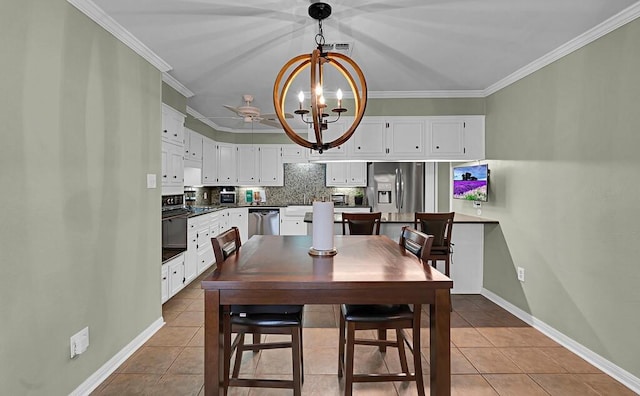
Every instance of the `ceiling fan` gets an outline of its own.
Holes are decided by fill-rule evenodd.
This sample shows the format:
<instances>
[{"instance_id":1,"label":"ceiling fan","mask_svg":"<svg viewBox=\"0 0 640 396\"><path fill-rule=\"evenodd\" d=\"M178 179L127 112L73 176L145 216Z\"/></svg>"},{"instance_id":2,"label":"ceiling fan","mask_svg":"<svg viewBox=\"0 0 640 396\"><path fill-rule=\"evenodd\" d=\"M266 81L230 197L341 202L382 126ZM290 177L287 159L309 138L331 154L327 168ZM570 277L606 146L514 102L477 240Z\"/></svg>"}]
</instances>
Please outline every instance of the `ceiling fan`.
<instances>
[{"instance_id":1,"label":"ceiling fan","mask_svg":"<svg viewBox=\"0 0 640 396\"><path fill-rule=\"evenodd\" d=\"M232 111L242 118L246 122L253 122L257 121L262 124L278 128L282 128L282 126L278 120L275 113L262 114L259 108L251 105L254 99L253 95L246 94L242 96L246 105L235 107L228 105L222 105L226 108ZM293 114L286 113L284 118L293 118Z\"/></svg>"}]
</instances>

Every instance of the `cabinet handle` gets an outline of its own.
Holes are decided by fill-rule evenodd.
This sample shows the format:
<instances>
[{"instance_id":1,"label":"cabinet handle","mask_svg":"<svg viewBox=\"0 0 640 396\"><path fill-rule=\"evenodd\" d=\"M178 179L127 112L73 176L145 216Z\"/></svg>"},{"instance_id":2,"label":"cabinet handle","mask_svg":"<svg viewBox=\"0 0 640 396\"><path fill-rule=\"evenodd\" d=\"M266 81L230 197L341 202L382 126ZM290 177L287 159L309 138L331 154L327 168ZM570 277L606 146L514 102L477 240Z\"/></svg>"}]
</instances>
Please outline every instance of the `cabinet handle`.
<instances>
[{"instance_id":1,"label":"cabinet handle","mask_svg":"<svg viewBox=\"0 0 640 396\"><path fill-rule=\"evenodd\" d=\"M163 277L162 280L166 280L167 278L168 277Z\"/></svg>"},{"instance_id":2,"label":"cabinet handle","mask_svg":"<svg viewBox=\"0 0 640 396\"><path fill-rule=\"evenodd\" d=\"M162 131L165 133L168 133L168 130L166 129Z\"/></svg>"},{"instance_id":3,"label":"cabinet handle","mask_svg":"<svg viewBox=\"0 0 640 396\"><path fill-rule=\"evenodd\" d=\"M419 149L419 146L415 146L416 149Z\"/></svg>"},{"instance_id":4,"label":"cabinet handle","mask_svg":"<svg viewBox=\"0 0 640 396\"><path fill-rule=\"evenodd\" d=\"M186 153L189 153L189 150L186 150Z\"/></svg>"},{"instance_id":5,"label":"cabinet handle","mask_svg":"<svg viewBox=\"0 0 640 396\"><path fill-rule=\"evenodd\" d=\"M437 146L436 145L436 149L439 149L441 147Z\"/></svg>"},{"instance_id":6,"label":"cabinet handle","mask_svg":"<svg viewBox=\"0 0 640 396\"><path fill-rule=\"evenodd\" d=\"M357 149L360 150L361 148L361 146L358 146Z\"/></svg>"},{"instance_id":7,"label":"cabinet handle","mask_svg":"<svg viewBox=\"0 0 640 396\"><path fill-rule=\"evenodd\" d=\"M177 271L174 271L173 274L177 274Z\"/></svg>"},{"instance_id":8,"label":"cabinet handle","mask_svg":"<svg viewBox=\"0 0 640 396\"><path fill-rule=\"evenodd\" d=\"M174 133L174 137L177 137L178 136L177 133Z\"/></svg>"},{"instance_id":9,"label":"cabinet handle","mask_svg":"<svg viewBox=\"0 0 640 396\"><path fill-rule=\"evenodd\" d=\"M167 178L167 175L163 175L163 178Z\"/></svg>"},{"instance_id":10,"label":"cabinet handle","mask_svg":"<svg viewBox=\"0 0 640 396\"><path fill-rule=\"evenodd\" d=\"M174 175L173 178L176 179L177 177L177 175Z\"/></svg>"}]
</instances>

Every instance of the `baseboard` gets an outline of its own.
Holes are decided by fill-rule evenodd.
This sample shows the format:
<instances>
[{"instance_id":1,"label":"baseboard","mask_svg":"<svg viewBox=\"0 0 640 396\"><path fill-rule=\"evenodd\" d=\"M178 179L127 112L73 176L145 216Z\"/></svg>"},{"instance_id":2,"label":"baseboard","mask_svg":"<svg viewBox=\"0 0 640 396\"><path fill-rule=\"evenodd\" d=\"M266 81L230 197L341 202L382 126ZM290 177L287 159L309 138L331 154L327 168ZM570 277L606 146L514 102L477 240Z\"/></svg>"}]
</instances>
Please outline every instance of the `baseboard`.
<instances>
[{"instance_id":1,"label":"baseboard","mask_svg":"<svg viewBox=\"0 0 640 396\"><path fill-rule=\"evenodd\" d=\"M160 317L122 349L72 392L71 391L70 396L83 396L88 395L94 390L106 379L139 348L165 324L164 319Z\"/></svg>"},{"instance_id":2,"label":"baseboard","mask_svg":"<svg viewBox=\"0 0 640 396\"><path fill-rule=\"evenodd\" d=\"M636 377L627 371L609 361L567 336L557 330L514 305L492 292L483 288L481 294L525 322L538 330L585 360L624 385L634 392L640 394L640 378Z\"/></svg>"}]
</instances>

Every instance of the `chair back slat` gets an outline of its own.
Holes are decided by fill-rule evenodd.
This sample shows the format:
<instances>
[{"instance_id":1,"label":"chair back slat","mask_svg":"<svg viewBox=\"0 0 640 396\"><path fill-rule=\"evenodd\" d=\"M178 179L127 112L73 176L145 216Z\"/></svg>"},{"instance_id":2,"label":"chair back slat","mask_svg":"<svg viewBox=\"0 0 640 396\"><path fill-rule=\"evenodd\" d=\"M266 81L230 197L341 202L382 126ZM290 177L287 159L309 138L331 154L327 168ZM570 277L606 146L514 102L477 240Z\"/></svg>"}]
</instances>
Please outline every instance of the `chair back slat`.
<instances>
[{"instance_id":1,"label":"chair back slat","mask_svg":"<svg viewBox=\"0 0 640 396\"><path fill-rule=\"evenodd\" d=\"M216 263L219 265L229 256L238 250L241 246L240 233L238 227L231 227L230 229L216 236L211 238L214 255Z\"/></svg>"},{"instance_id":2,"label":"chair back slat","mask_svg":"<svg viewBox=\"0 0 640 396\"><path fill-rule=\"evenodd\" d=\"M367 213L352 213L346 212L342 214L342 229L343 235L379 235L380 231L381 212Z\"/></svg>"},{"instance_id":3,"label":"chair back slat","mask_svg":"<svg viewBox=\"0 0 640 396\"><path fill-rule=\"evenodd\" d=\"M426 263L427 259L430 254L434 239L433 235L428 235L405 225L402 229L399 244L412 253L422 261Z\"/></svg>"}]
</instances>

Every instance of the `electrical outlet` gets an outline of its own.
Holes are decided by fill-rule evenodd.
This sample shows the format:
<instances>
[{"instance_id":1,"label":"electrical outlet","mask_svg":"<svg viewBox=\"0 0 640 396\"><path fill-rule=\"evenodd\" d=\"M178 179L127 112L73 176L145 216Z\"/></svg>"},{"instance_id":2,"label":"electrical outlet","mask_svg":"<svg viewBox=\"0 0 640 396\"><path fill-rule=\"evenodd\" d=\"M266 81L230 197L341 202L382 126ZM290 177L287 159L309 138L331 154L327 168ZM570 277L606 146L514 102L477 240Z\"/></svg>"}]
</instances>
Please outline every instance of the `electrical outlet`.
<instances>
[{"instance_id":1,"label":"electrical outlet","mask_svg":"<svg viewBox=\"0 0 640 396\"><path fill-rule=\"evenodd\" d=\"M72 359L76 357L86 351L89 345L89 331L88 327L86 327L80 331L72 336L71 335L70 342L70 355Z\"/></svg>"},{"instance_id":2,"label":"electrical outlet","mask_svg":"<svg viewBox=\"0 0 640 396\"><path fill-rule=\"evenodd\" d=\"M522 267L517 267L517 278L520 282L524 282L525 280L525 269Z\"/></svg>"}]
</instances>

